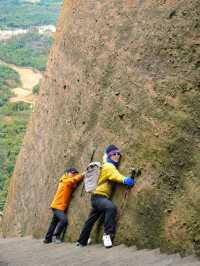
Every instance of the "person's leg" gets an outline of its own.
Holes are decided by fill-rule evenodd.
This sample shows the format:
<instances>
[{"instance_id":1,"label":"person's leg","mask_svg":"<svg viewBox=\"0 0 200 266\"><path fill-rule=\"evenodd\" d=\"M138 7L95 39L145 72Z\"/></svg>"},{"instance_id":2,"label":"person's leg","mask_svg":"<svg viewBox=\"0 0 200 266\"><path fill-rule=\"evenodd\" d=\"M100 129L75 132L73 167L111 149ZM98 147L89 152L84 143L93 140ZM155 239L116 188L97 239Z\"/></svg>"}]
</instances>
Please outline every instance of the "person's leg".
<instances>
[{"instance_id":1,"label":"person's leg","mask_svg":"<svg viewBox=\"0 0 200 266\"><path fill-rule=\"evenodd\" d=\"M59 210L55 209L54 211L54 215L56 216L59 221L58 223L55 231L54 234L57 237L55 238L60 238L63 231L67 227L68 221L66 214L65 215L64 211Z\"/></svg>"},{"instance_id":2,"label":"person's leg","mask_svg":"<svg viewBox=\"0 0 200 266\"><path fill-rule=\"evenodd\" d=\"M104 212L104 234L103 238L104 246L107 248L112 247L112 239L114 238L116 225L116 221L117 209L113 203L108 199L103 197L99 197L97 200L98 202L98 209Z\"/></svg>"},{"instance_id":3,"label":"person's leg","mask_svg":"<svg viewBox=\"0 0 200 266\"><path fill-rule=\"evenodd\" d=\"M96 195L94 205L95 203L95 207L100 213L104 213L104 233L107 234L113 235L115 234L116 220L117 210L116 206L112 203L112 201L104 197L98 196L97 197Z\"/></svg>"},{"instance_id":4,"label":"person's leg","mask_svg":"<svg viewBox=\"0 0 200 266\"><path fill-rule=\"evenodd\" d=\"M68 224L69 223L67 223L64 228L61 234L60 239L63 243L64 241L64 240L67 228Z\"/></svg>"},{"instance_id":5,"label":"person's leg","mask_svg":"<svg viewBox=\"0 0 200 266\"><path fill-rule=\"evenodd\" d=\"M56 227L59 221L59 220L54 213L54 212L53 210L53 215L52 220L50 224L47 232L45 236L44 243L48 243L52 242L52 238Z\"/></svg>"},{"instance_id":6,"label":"person's leg","mask_svg":"<svg viewBox=\"0 0 200 266\"><path fill-rule=\"evenodd\" d=\"M117 209L115 205L109 200L106 203L105 213L104 226L104 233L111 236L111 238L114 238L115 233L116 229L116 223Z\"/></svg>"},{"instance_id":7,"label":"person's leg","mask_svg":"<svg viewBox=\"0 0 200 266\"><path fill-rule=\"evenodd\" d=\"M92 228L94 224L100 216L101 212L96 209L96 206L94 206L94 201L95 201L92 197L91 201L92 205L92 210L90 212L89 216L84 225L78 240L77 242L83 246L86 246L91 232Z\"/></svg>"}]
</instances>

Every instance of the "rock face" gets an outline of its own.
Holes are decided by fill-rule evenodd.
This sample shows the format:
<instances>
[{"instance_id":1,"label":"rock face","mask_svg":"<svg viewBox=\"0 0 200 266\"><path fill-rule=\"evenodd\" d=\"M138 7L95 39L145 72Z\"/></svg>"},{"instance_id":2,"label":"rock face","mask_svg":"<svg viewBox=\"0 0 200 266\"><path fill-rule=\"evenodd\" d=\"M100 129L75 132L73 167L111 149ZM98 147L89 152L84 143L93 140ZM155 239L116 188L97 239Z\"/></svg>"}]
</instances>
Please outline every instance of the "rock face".
<instances>
[{"instance_id":1,"label":"rock face","mask_svg":"<svg viewBox=\"0 0 200 266\"><path fill-rule=\"evenodd\" d=\"M19 156L11 183L7 205L4 213L3 230L5 235L25 235L32 234L37 237L42 237L47 228L50 213L48 207L57 185L58 178L66 166L73 165L82 170L88 164L94 147L99 147L94 158L100 160L103 148L112 142L121 148L124 154L120 171L128 176L131 166L141 166L143 174L135 187L130 193L123 212L119 220L116 242L150 248L160 247L171 252L200 253L200 190L199 186L200 160L200 70L200 5L198 0L191 1L181 0L154 0L150 1L132 0L83 0L65 0L58 25L54 45L50 53L47 68L42 84L41 93ZM89 210L89 195L80 196L80 187L74 195L69 213L70 224L67 235L67 240L76 240ZM118 184L114 194L114 201L119 207L123 201L124 188ZM99 239L99 228L94 229L94 236Z\"/></svg>"}]
</instances>

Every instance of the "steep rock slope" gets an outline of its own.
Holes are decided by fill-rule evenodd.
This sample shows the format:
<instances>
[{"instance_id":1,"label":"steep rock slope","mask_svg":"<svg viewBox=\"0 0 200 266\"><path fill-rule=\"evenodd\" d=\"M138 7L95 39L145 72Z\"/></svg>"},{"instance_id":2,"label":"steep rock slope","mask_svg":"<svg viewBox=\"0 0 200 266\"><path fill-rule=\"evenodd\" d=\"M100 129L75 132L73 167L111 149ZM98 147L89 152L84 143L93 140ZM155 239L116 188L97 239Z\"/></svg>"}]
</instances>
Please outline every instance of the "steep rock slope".
<instances>
[{"instance_id":1,"label":"steep rock slope","mask_svg":"<svg viewBox=\"0 0 200 266\"><path fill-rule=\"evenodd\" d=\"M40 97L21 150L12 179L9 195L4 217L3 230L5 235L23 235L32 234L40 238L46 230L50 213L48 207L56 187L58 177L67 165L74 165L83 170L88 161L95 146L99 146L94 158L101 159L103 147L110 143L118 145L122 150L124 155L120 171L127 175L131 166L140 165L143 169L143 174L136 186L130 193L126 207L119 221L116 242L135 244L141 247L160 247L165 250L187 253L200 252L200 214L199 203L200 199L199 178L200 166L199 162L200 136L199 96L200 83L199 79L200 31L200 5L198 0L191 1L181 0L154 0L150 1L132 0L83 0L66 0L63 4L62 12L59 21L54 45L49 56L48 65L42 85ZM68 240L75 240L88 213L89 199L87 195L80 197L80 188L74 196L69 213L70 224L67 236ZM118 186L114 196L115 203L119 206L123 198L124 187ZM99 239L99 227L94 233L97 240Z\"/></svg>"}]
</instances>

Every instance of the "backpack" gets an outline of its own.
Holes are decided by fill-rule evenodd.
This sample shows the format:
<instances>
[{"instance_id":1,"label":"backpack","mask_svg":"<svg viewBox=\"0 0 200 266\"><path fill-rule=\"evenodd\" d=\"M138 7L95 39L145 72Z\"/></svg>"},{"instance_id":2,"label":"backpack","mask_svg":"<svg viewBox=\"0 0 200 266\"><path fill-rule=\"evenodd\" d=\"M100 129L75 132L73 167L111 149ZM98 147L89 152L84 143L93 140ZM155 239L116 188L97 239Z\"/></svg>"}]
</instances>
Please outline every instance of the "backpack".
<instances>
[{"instance_id":1,"label":"backpack","mask_svg":"<svg viewBox=\"0 0 200 266\"><path fill-rule=\"evenodd\" d=\"M92 162L87 166L85 174L84 183L85 191L88 192L94 192L97 186L99 177L101 172L101 167L102 167L100 162Z\"/></svg>"}]
</instances>

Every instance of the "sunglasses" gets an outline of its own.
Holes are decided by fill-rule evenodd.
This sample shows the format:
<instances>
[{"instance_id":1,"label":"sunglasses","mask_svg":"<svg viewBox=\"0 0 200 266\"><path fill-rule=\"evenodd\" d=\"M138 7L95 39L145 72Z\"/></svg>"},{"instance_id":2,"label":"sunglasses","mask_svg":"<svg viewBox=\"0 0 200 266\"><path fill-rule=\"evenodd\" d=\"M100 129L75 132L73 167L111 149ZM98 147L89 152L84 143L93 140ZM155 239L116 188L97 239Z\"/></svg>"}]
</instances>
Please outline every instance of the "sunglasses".
<instances>
[{"instance_id":1,"label":"sunglasses","mask_svg":"<svg viewBox=\"0 0 200 266\"><path fill-rule=\"evenodd\" d=\"M114 156L118 155L122 155L118 152L113 153L111 156L113 156L114 154Z\"/></svg>"}]
</instances>

